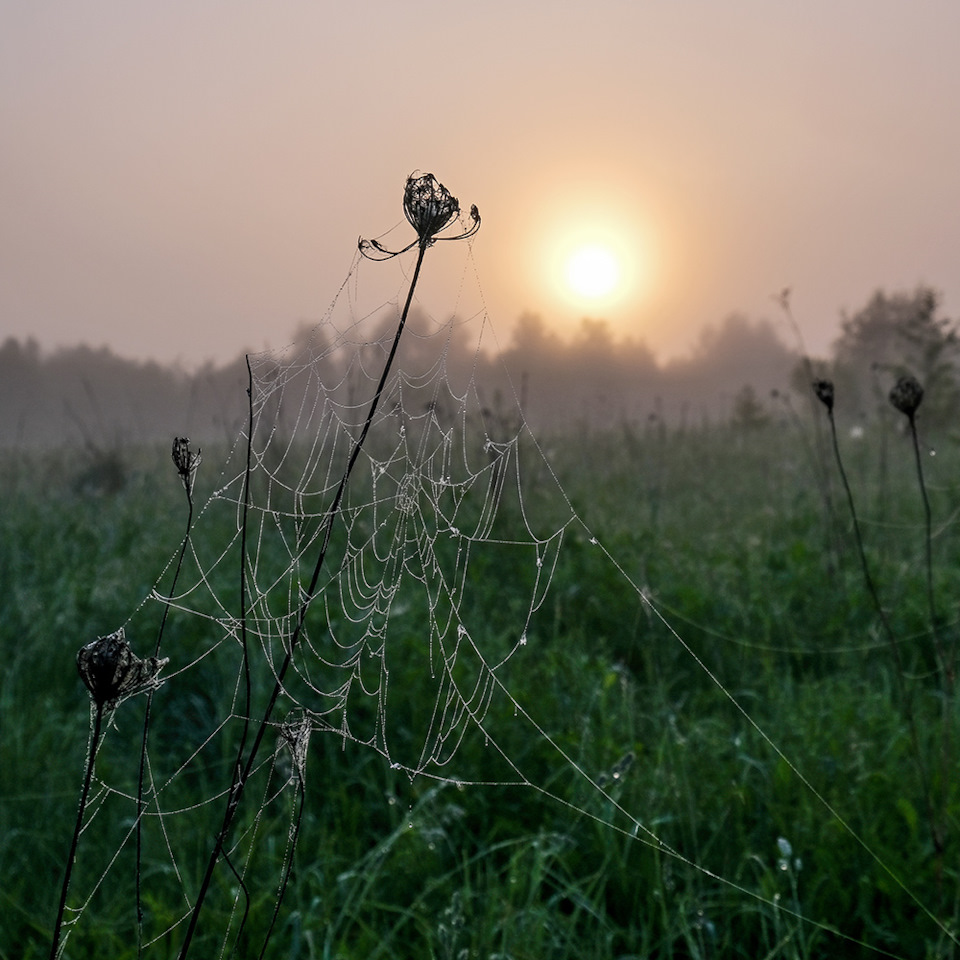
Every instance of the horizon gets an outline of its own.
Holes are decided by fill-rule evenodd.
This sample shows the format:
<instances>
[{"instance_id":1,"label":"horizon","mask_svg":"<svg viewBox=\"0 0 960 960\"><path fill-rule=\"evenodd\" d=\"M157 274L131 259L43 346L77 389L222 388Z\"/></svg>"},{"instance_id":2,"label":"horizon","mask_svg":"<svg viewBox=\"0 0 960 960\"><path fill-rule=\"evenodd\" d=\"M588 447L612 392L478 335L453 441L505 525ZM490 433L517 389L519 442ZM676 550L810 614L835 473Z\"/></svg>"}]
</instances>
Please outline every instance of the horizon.
<instances>
[{"instance_id":1,"label":"horizon","mask_svg":"<svg viewBox=\"0 0 960 960\"><path fill-rule=\"evenodd\" d=\"M791 340L785 317L782 324L768 318L752 318L738 312L731 312L719 322L705 325L697 338L684 353L665 357L659 356L640 338L616 329L603 318L584 317L577 325L562 329L553 328L540 314L529 311L522 315L506 336L497 338L495 351L487 341L474 344L479 355L491 362L519 348L516 337L524 323L532 320L536 328L542 324L544 335L553 339L556 347L563 352L573 351L579 341L588 344L599 338L608 338L612 348L629 350L650 358L657 369L667 373L688 365L710 364L716 341L731 333L767 343L767 333L783 351L799 360L805 357L795 336ZM8 344L13 344L15 349L35 354L41 363L69 360L80 354L103 355L129 366L154 365L171 372L194 376L208 368L219 371L232 367L246 356L273 355L281 356L289 350L296 350L314 330L323 328L324 321L296 325L278 342L257 350L241 349L232 355L187 363L180 357L171 358L129 355L119 352L109 343L76 342L45 345L32 335L18 336L11 334L0 340L0 357ZM448 323L462 323L462 318L455 317L438 322L429 312L413 307L408 328L419 322L433 325L438 333ZM378 322L386 321L391 310L389 306L368 319ZM815 362L831 360L831 355L809 356Z\"/></svg>"}]
</instances>

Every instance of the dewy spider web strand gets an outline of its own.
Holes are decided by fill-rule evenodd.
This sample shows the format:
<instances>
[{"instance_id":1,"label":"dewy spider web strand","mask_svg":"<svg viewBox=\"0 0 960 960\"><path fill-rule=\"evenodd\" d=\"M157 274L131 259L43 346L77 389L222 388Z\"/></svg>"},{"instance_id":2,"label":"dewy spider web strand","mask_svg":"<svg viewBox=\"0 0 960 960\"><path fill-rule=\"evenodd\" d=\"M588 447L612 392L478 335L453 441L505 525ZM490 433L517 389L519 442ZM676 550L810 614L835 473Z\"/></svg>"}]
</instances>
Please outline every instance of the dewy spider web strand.
<instances>
[{"instance_id":1,"label":"dewy spider web strand","mask_svg":"<svg viewBox=\"0 0 960 960\"><path fill-rule=\"evenodd\" d=\"M778 754L787 762L791 769L818 798L839 821L846 829L853 833L852 829L849 826L824 799L802 776L795 766L780 752L769 738L764 733L758 726L757 731L762 735L769 745L775 749ZM483 723L483 716L476 711L471 711L471 698L465 695L461 695L460 701L456 704L457 708L465 712L470 713L472 721L482 727ZM659 849L663 849L671 855L686 863L695 866L692 862L675 851L665 847L659 839L652 833L648 842L655 846ZM712 675L708 669L684 643L688 654L694 658L700 668L705 671L727 696L732 698L732 696L720 682L716 677ZM616 565L619 572L630 584L631 586L643 600L649 604L649 600L643 594L638 587L629 580L630 579L604 548L604 552L611 561ZM436 754L430 758L421 757L420 764L415 768L411 769L411 774L424 774L430 776L431 774L427 773L425 769L427 759L431 759L435 762L443 763ZM697 868L712 878L720 880L729 884L729 882L704 868L699 867ZM752 897L757 895L748 891L736 884L730 884L736 889L742 892L749 893ZM739 703L735 700L733 700L738 709L743 713L746 718L750 720L749 716ZM577 766L573 760L568 756L564 755L565 761L575 767ZM549 741L550 739L543 730L538 728L540 735ZM448 709L452 703L447 699L443 706L444 710ZM441 708L441 700L438 699L435 704L435 710ZM547 794L558 800L565 802L561 798L547 792ZM533 786L525 777L520 782ZM891 873L891 876L902 886L902 882ZM682 643L682 639L673 631L671 630L676 638ZM445 739L445 736L441 736L438 740L438 743L442 743ZM591 539L595 544L599 545L596 540L591 534ZM884 868L889 871L889 867L879 861ZM450 725L451 732L455 727L456 723ZM928 911L929 916L936 921L936 918ZM857 836L858 841L862 844L864 842ZM828 930L829 927L823 925L823 929ZM852 942L860 943L855 938ZM447 662L447 658L445 655L444 662ZM642 826L637 821L637 826ZM505 759L508 759L505 754L504 755ZM436 711L434 716L436 720ZM441 722L441 726L445 725ZM582 774L586 777L586 773ZM484 701L487 699L484 696ZM394 765L398 767L401 765ZM750 722L753 723L752 719Z\"/></svg>"},{"instance_id":2,"label":"dewy spider web strand","mask_svg":"<svg viewBox=\"0 0 960 960\"><path fill-rule=\"evenodd\" d=\"M864 839L785 754L734 695L721 681L667 620L648 595L630 576L623 567L590 530L584 522L577 517L591 543L599 549L643 603L679 644L696 665L721 692L750 726L787 766L800 782L855 841L954 945L960 946L960 939L925 905L896 873L870 846ZM531 435L531 440L537 448L561 495L569 507L572 515L577 515L535 438ZM888 956L897 956L874 946L862 942L823 925L818 925L846 940ZM591 779L542 729L538 731L563 755L564 759L586 778ZM739 889L738 885L715 874L703 867L691 862L692 866L715 879ZM663 843L617 804L620 809L657 844ZM668 850L669 854L685 862L686 858L675 851ZM514 389L514 398L519 402Z\"/></svg>"},{"instance_id":3,"label":"dewy spider web strand","mask_svg":"<svg viewBox=\"0 0 960 960\"><path fill-rule=\"evenodd\" d=\"M306 733L328 734L342 743L370 746L396 771L446 784L524 787L674 859L740 894L773 906L773 901L685 855L629 810L544 728L511 690L502 671L518 652L535 650L537 622L574 529L611 564L621 582L658 617L694 664L717 686L788 768L948 938L953 936L810 783L675 630L578 515L544 453L524 422L514 393L509 429L486 412L476 377L482 355L481 338L493 330L484 307L474 314L481 328L468 374L457 384L450 342L464 328L412 317L395 372L380 385L383 401L370 423L370 445L354 459L357 482L344 487L337 543L324 539L324 524L365 417L366 403L391 344L375 313L358 308L355 290L344 284L351 296L346 322L336 330L333 305L324 324L287 354L250 357L251 417L244 432L251 469L230 468L198 516L176 598L152 593L136 622L170 604L165 653L172 658L153 707L145 807L138 816L136 790L110 786L96 807L109 815L107 804L124 804L149 835L155 829L178 890L177 914L147 932L144 950L180 934L197 914L188 891L180 835L172 826L228 800L231 771L190 803L180 785L217 764L216 754L235 750L249 723L287 743L286 719L269 717L278 697L302 714ZM275 751L248 766L246 780L259 776L253 819L240 825L224 847L236 876L248 879L267 808L284 793L293 794L271 930L288 881L304 804L303 775L309 763L304 740L295 779L273 788L269 774L278 767ZM170 756L159 753L164 725L176 720L163 709L177 686L206 675L228 673L234 678L227 711ZM557 758L557 765L615 810L606 819L524 768L498 730L502 706ZM417 737L407 743L397 736L394 649L422 618L414 668L433 684L415 714ZM476 569L505 560L516 562L518 607L512 612L479 610L470 589ZM531 456L563 507L549 523L541 520L524 479ZM251 705L244 691L245 660L279 690L265 711ZM478 735L489 745L489 763L472 774L459 766L463 745ZM218 941L228 953L244 921L242 884ZM886 952L776 904L776 909L848 942ZM245 616L237 611L235 567L239 552L249 595ZM509 642L491 643L484 630L490 613L506 624ZM94 886L120 871L127 830ZM309 576L319 547L333 549L321 575ZM232 514L226 544L205 535ZM89 889L68 924L74 928L93 894ZM288 639L299 621L303 629L295 650ZM313 595L319 601L306 618L301 604ZM250 649L241 656L244 630Z\"/></svg>"},{"instance_id":4,"label":"dewy spider web strand","mask_svg":"<svg viewBox=\"0 0 960 960\"><path fill-rule=\"evenodd\" d=\"M245 762L243 758L247 731L246 723L238 752L237 767L238 771L224 815L224 821L215 841L179 956L180 960L186 960L206 894L242 797L276 702L283 689L284 676L292 661L306 618L307 612L315 594L343 497L380 402L401 338L426 252L433 241L433 235L447 226L451 218L447 211L458 212L458 204L447 195L446 203L441 205L442 213L438 214L431 199L428 221L429 230L417 223L419 238L417 259L405 304L390 351L359 436L353 447L345 470L328 511L320 549L311 579L300 605L293 633L266 709ZM248 437L248 458L244 486L244 514L243 541L245 545L253 419L251 371L250 376L250 431ZM250 686L246 646L245 581L241 578L241 601L244 605L242 628L244 639L244 665L248 705ZM408 216L413 223L418 208L409 200L411 180L408 187L405 205ZM246 550L241 548L241 571L246 570ZM474 220L479 226L479 218L474 207ZM379 244L374 242L376 250L382 250Z\"/></svg>"}]
</instances>

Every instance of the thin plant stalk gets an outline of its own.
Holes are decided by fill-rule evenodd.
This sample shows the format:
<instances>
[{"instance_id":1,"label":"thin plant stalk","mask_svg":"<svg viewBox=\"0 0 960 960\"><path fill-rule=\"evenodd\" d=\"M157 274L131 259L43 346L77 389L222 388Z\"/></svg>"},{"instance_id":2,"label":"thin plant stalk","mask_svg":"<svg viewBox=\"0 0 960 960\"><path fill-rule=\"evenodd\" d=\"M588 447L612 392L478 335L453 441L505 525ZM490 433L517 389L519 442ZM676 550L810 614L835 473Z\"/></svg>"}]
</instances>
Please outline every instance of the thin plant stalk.
<instances>
[{"instance_id":1,"label":"thin plant stalk","mask_svg":"<svg viewBox=\"0 0 960 960\"><path fill-rule=\"evenodd\" d=\"M810 397L814 439L812 446L807 440L806 432L795 413L791 410L799 428L815 479L820 490L826 515L827 527L826 539L831 562L839 562L839 553L837 540L829 534L834 525L835 509L824 438L816 412L816 398ZM813 364L808 351L802 331L791 309L790 298L791 291L789 287L782 290L780 294L774 296L795 336L800 350L800 358L808 382L816 382Z\"/></svg>"},{"instance_id":2,"label":"thin plant stalk","mask_svg":"<svg viewBox=\"0 0 960 960\"><path fill-rule=\"evenodd\" d=\"M60 947L60 939L68 892L93 776L95 760L103 737L103 720L105 712L114 710L122 701L143 691L153 689L161 682L158 677L160 670L169 661L156 657L140 658L134 655L122 628L83 646L77 653L77 667L79 675L89 692L94 713L85 774L80 798L77 818L65 869L60 901L51 944L51 960L56 960Z\"/></svg>"},{"instance_id":3,"label":"thin plant stalk","mask_svg":"<svg viewBox=\"0 0 960 960\"><path fill-rule=\"evenodd\" d=\"M92 782L95 760L102 737L102 724L105 704L99 703L94 706L94 717L83 784L80 797L77 818L68 855L51 946L50 960L58 960L61 932L73 867L76 860L80 835L82 831L84 816Z\"/></svg>"},{"instance_id":4,"label":"thin plant stalk","mask_svg":"<svg viewBox=\"0 0 960 960\"><path fill-rule=\"evenodd\" d=\"M306 800L302 770L299 770L296 779L296 785L295 810L290 828L289 835L288 853L274 906L274 910L266 932L258 960L264 960L269 943L271 937L279 915L284 896L288 887L293 868L294 854L298 843Z\"/></svg>"},{"instance_id":5,"label":"thin plant stalk","mask_svg":"<svg viewBox=\"0 0 960 960\"><path fill-rule=\"evenodd\" d=\"M923 397L923 388L914 377L907 375L899 378L890 395L891 404L907 416L914 454L917 477L924 509L925 526L924 530L925 560L930 631L942 695L941 739L940 748L940 795L938 802L941 810L945 809L951 768L953 712L951 708L954 685L954 664L952 656L948 658L939 633L934 591L932 553L932 513L923 473L922 459L916 421L916 413ZM935 834L934 841L937 857L936 865L938 881L942 880L943 839ZM937 834L943 834L942 814Z\"/></svg>"},{"instance_id":6,"label":"thin plant stalk","mask_svg":"<svg viewBox=\"0 0 960 960\"><path fill-rule=\"evenodd\" d=\"M828 408L828 416L833 453L847 501L848 509L851 517L857 553L865 583L882 625L885 634L894 652L898 668L898 674L902 685L903 665L898 642L882 604L867 560L858 517L852 492L840 452L834 416L832 408Z\"/></svg>"},{"instance_id":7,"label":"thin plant stalk","mask_svg":"<svg viewBox=\"0 0 960 960\"><path fill-rule=\"evenodd\" d=\"M402 335L429 242L422 239L419 245L417 259L407 296L393 342L360 434L355 442L345 470L328 511L320 549L309 586L299 608L295 626L266 708L262 717L245 763L239 755L233 783L229 792L222 825L215 840L190 918L178 960L186 960L216 865L221 856L230 830L270 721L274 709L283 687L283 682L299 643L307 613L315 594L347 485L356 464L378 408ZM241 563L246 564L245 553L241 558ZM248 434L248 455L251 438Z\"/></svg>"},{"instance_id":8,"label":"thin plant stalk","mask_svg":"<svg viewBox=\"0 0 960 960\"><path fill-rule=\"evenodd\" d=\"M190 542L194 514L193 481L201 454L190 454L187 439L177 437L173 445L173 458L183 483L188 506L185 530L173 577L160 621L153 656L158 659L171 604L171 599L175 594L186 552ZM142 826L145 807L143 796L148 740L153 698L155 691L151 689L148 693L145 708L138 773L135 874L138 933L138 957L142 956L144 915L142 899Z\"/></svg>"},{"instance_id":9,"label":"thin plant stalk","mask_svg":"<svg viewBox=\"0 0 960 960\"><path fill-rule=\"evenodd\" d=\"M244 762L244 754L250 722L250 679L246 640L245 576L247 511L252 450L252 377L249 388L251 417L247 440L247 465L244 487L244 509L241 549L241 627L247 694L244 727L222 823L213 845L190 918L178 960L186 960L216 865L224 853L227 839L283 686L284 680L299 644L308 610L316 593L334 528L347 486L371 427L393 364L413 299L426 250L439 240L453 240L469 238L479 230L480 218L476 206L471 207L470 216L473 223L457 236L440 236L460 215L459 203L432 174L412 175L407 179L404 195L404 214L417 233L416 239L398 252L389 251L376 240L359 242L360 253L371 259L389 259L417 247L418 256L395 336L359 436L354 444L344 472L327 513L320 549L309 585L302 598L284 658L276 675L274 686Z\"/></svg>"},{"instance_id":10,"label":"thin plant stalk","mask_svg":"<svg viewBox=\"0 0 960 960\"><path fill-rule=\"evenodd\" d=\"M942 855L943 841L934 811L929 778L922 758L919 736L911 698L906 689L903 660L898 640L881 602L867 559L854 500L840 451L833 409L833 384L829 381L815 380L814 390L827 409L833 453L845 494L852 522L856 546L864 581L880 621L889 646L894 655L896 680L905 711L927 816L928 825L935 848Z\"/></svg>"},{"instance_id":11,"label":"thin plant stalk","mask_svg":"<svg viewBox=\"0 0 960 960\"><path fill-rule=\"evenodd\" d=\"M909 424L918 481L924 510L925 526L925 559L927 586L927 595L931 634L939 663L942 680L945 690L948 694L952 693L955 678L954 665L948 658L939 634L934 591L932 552L932 512L924 478L918 433L914 416L909 416Z\"/></svg>"}]
</instances>

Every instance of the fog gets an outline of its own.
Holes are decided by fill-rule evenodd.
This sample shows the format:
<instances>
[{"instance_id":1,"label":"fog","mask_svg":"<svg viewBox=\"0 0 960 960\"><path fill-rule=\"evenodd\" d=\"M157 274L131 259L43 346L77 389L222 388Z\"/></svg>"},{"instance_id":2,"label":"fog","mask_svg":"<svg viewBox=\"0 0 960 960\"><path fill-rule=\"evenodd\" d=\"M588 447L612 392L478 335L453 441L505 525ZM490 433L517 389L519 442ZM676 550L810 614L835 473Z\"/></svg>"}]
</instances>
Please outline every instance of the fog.
<instances>
[{"instance_id":1,"label":"fog","mask_svg":"<svg viewBox=\"0 0 960 960\"><path fill-rule=\"evenodd\" d=\"M477 348L474 322L442 325L414 310L405 331L395 369L422 378L441 358L455 394L471 386L494 421L515 422L518 407L536 435L573 430L601 430L659 422L673 428L731 424L753 429L780 418L800 396L805 410L812 371L838 380L838 417L865 422L886 406L886 394L898 373L911 372L929 387L925 410L928 423L951 418L958 396L958 336L955 323L940 314L938 293L924 287L889 295L880 290L857 312L842 319L829 357L804 357L801 331L790 323L789 300L784 298L780 322L734 314L705 329L695 349L683 357L662 364L642 340L618 338L604 320L584 319L572 334L562 337L538 314L523 315L497 357ZM199 444L233 441L246 419L247 368L244 354L221 366L210 363L196 370L120 358L108 349L81 346L44 353L35 341L9 338L0 347L0 446L8 448L74 447L97 453L188 436ZM389 341L397 321L396 312L388 309L375 316L367 343L336 345L332 326L295 330L292 352L257 357L262 371L293 362L297 349L313 351L321 381L350 405L371 396L383 360L382 337ZM404 402L421 403L413 386L407 386Z\"/></svg>"}]
</instances>

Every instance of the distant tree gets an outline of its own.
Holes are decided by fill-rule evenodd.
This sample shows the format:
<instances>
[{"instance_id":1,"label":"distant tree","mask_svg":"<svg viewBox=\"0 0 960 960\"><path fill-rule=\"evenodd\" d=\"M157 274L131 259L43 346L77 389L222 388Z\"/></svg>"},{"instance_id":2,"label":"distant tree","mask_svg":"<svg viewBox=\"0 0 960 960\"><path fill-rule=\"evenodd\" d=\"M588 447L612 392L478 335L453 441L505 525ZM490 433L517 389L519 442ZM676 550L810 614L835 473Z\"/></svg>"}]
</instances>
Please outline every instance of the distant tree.
<instances>
[{"instance_id":1,"label":"distant tree","mask_svg":"<svg viewBox=\"0 0 960 960\"><path fill-rule=\"evenodd\" d=\"M841 321L841 333L834 344L833 355L838 392L838 410L847 396L846 408L865 417L887 409L887 393L899 376L912 373L925 388L923 416L927 423L941 423L955 414L960 396L960 336L955 322L939 315L940 299L938 292L920 285L911 293L888 294L878 290L864 308Z\"/></svg>"},{"instance_id":2,"label":"distant tree","mask_svg":"<svg viewBox=\"0 0 960 960\"><path fill-rule=\"evenodd\" d=\"M9 336L0 347L0 444L21 443L35 437L40 432L45 393L45 388L41 374L41 359L39 344L32 338L23 343Z\"/></svg>"},{"instance_id":3,"label":"distant tree","mask_svg":"<svg viewBox=\"0 0 960 960\"><path fill-rule=\"evenodd\" d=\"M734 414L733 405L743 385L749 384L757 396L766 394L773 389L783 389L790 381L790 376L797 363L797 354L781 340L772 324L765 320L752 321L740 314L731 314L718 326L709 326L703 329L698 344L690 356L673 361L666 367L666 391L703 410L707 419L726 419Z\"/></svg>"},{"instance_id":4,"label":"distant tree","mask_svg":"<svg viewBox=\"0 0 960 960\"><path fill-rule=\"evenodd\" d=\"M573 343L573 349L578 353L602 358L611 356L614 350L614 341L608 322L602 319L584 318L580 321Z\"/></svg>"},{"instance_id":5,"label":"distant tree","mask_svg":"<svg viewBox=\"0 0 960 960\"><path fill-rule=\"evenodd\" d=\"M734 397L733 404L731 423L735 428L746 431L752 431L766 426L770 421L770 415L757 396L756 391L752 385L746 383Z\"/></svg>"},{"instance_id":6,"label":"distant tree","mask_svg":"<svg viewBox=\"0 0 960 960\"><path fill-rule=\"evenodd\" d=\"M524 313L517 322L512 333L511 342L503 354L503 359L527 419L540 425L555 418L559 386L568 376L565 366L567 356L563 342L548 326L540 315L533 313ZM561 417L568 415L565 409Z\"/></svg>"},{"instance_id":7,"label":"distant tree","mask_svg":"<svg viewBox=\"0 0 960 960\"><path fill-rule=\"evenodd\" d=\"M567 383L575 385L581 396L576 416L581 423L599 427L607 427L646 411L656 395L659 384L659 369L653 354L642 340L616 338L607 321L601 319L583 318L580 323L567 350Z\"/></svg>"},{"instance_id":8,"label":"distant tree","mask_svg":"<svg viewBox=\"0 0 960 960\"><path fill-rule=\"evenodd\" d=\"M508 353L525 360L552 358L561 351L561 343L556 334L549 330L543 318L538 314L528 312L521 315L513 331Z\"/></svg>"}]
</instances>

